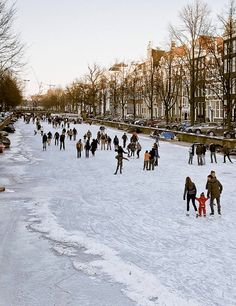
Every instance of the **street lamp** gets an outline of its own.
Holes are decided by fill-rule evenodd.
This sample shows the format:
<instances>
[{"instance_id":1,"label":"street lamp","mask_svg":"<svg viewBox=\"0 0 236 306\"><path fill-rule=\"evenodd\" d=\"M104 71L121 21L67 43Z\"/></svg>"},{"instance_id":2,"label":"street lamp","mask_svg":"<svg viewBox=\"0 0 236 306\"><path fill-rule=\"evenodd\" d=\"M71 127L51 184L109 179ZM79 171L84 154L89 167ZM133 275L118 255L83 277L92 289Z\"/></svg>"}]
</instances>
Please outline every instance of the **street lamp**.
<instances>
[{"instance_id":1,"label":"street lamp","mask_svg":"<svg viewBox=\"0 0 236 306\"><path fill-rule=\"evenodd\" d=\"M24 85L24 90L25 92L26 84L26 83L30 81L29 79L23 79ZM25 96L25 105L27 108L27 100ZM25 93L24 92L24 94L25 94Z\"/></svg>"}]
</instances>

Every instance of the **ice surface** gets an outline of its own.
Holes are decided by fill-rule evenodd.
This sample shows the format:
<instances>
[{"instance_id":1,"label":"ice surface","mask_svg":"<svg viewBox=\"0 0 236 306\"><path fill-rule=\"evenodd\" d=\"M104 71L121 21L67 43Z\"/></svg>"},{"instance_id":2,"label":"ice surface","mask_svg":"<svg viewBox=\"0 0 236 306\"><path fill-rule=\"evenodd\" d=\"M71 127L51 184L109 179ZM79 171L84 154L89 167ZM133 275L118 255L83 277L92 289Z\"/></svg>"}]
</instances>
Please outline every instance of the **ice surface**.
<instances>
[{"instance_id":1,"label":"ice surface","mask_svg":"<svg viewBox=\"0 0 236 306\"><path fill-rule=\"evenodd\" d=\"M93 281L100 280L108 284L119 285L122 293L128 300L119 299L113 304L105 299L109 289L102 293L98 301L90 301L89 295L83 299L83 305L99 306L150 305L182 306L187 305L236 305L236 263L235 259L236 251L235 219L236 215L235 196L235 164L223 164L223 157L218 154L218 164L210 164L208 151L206 158L207 162L205 166L188 165L188 147L161 142L159 166L153 171L142 171L144 150L151 150L153 140L144 135L139 135L142 148L140 159L132 158L124 163L123 175L114 175L116 162L114 150L97 151L94 157L86 159L83 151L81 160L76 158L75 142L66 138L66 151L61 151L53 143L43 152L40 134L33 136L34 126L20 121L16 124L17 130L12 137L12 148L0 156L1 181L7 183L6 188L15 192L1 195L0 202L5 200L10 207L15 205L16 198L20 198L22 206L26 209L24 221L32 236L36 235L47 239L48 249L44 247L44 254L51 252L50 258L55 257L55 265L58 256L68 259L74 272L78 274L82 273ZM197 186L198 195L205 190L206 177L211 170L215 171L224 188L222 196L222 217L204 218L196 218L192 207L190 207L190 218L185 217L186 203L183 199L185 177L190 176ZM77 139L82 137L89 128L95 138L99 125L75 125L79 133ZM122 132L107 127L106 132L113 138L115 134L121 139ZM56 132L52 127L44 123L44 131ZM80 305L72 301L70 305ZM47 272L49 278L52 271Z\"/></svg>"}]
</instances>

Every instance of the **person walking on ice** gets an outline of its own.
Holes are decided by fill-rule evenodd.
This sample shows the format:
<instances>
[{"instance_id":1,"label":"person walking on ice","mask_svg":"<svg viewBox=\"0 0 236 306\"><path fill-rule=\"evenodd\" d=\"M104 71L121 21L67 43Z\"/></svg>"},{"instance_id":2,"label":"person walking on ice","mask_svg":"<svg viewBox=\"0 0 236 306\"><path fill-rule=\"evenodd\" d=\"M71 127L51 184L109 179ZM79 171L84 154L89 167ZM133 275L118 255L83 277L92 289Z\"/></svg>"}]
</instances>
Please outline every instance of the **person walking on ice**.
<instances>
[{"instance_id":1,"label":"person walking on ice","mask_svg":"<svg viewBox=\"0 0 236 306\"><path fill-rule=\"evenodd\" d=\"M128 138L125 132L122 136L123 144L123 148L127 147L126 146L126 143Z\"/></svg>"},{"instance_id":2,"label":"person walking on ice","mask_svg":"<svg viewBox=\"0 0 236 306\"><path fill-rule=\"evenodd\" d=\"M142 149L142 147L139 142L137 142L136 146L137 152L136 150L137 158L139 158L139 155Z\"/></svg>"},{"instance_id":3,"label":"person walking on ice","mask_svg":"<svg viewBox=\"0 0 236 306\"><path fill-rule=\"evenodd\" d=\"M117 159L117 167L115 172L114 174L115 176L120 168L120 174L122 174L123 160L124 159L129 161L129 159L125 157L122 156L124 155L118 154L114 157Z\"/></svg>"},{"instance_id":4,"label":"person walking on ice","mask_svg":"<svg viewBox=\"0 0 236 306\"><path fill-rule=\"evenodd\" d=\"M208 190L207 195L207 197L210 197L210 205L211 211L210 215L214 215L214 199L216 199L218 214L221 215L221 209L220 198L223 188L223 187L219 180L212 176L213 175L208 175L207 190Z\"/></svg>"},{"instance_id":5,"label":"person walking on ice","mask_svg":"<svg viewBox=\"0 0 236 306\"><path fill-rule=\"evenodd\" d=\"M225 144L222 149L223 155L224 153L224 158L223 163L226 163L226 157L227 157L231 164L232 163L233 163L231 159L230 158L230 150Z\"/></svg>"},{"instance_id":6,"label":"person walking on ice","mask_svg":"<svg viewBox=\"0 0 236 306\"><path fill-rule=\"evenodd\" d=\"M183 200L185 200L187 195L187 211L186 216L189 216L189 204L191 199L192 203L192 204L196 213L196 217L198 217L198 213L197 208L195 202L196 195L197 191L195 184L192 181L190 177L186 177L184 193L183 198Z\"/></svg>"},{"instance_id":7,"label":"person walking on ice","mask_svg":"<svg viewBox=\"0 0 236 306\"><path fill-rule=\"evenodd\" d=\"M77 158L81 158L81 152L83 149L83 145L81 139L79 139L79 140L76 144L77 154Z\"/></svg>"},{"instance_id":8,"label":"person walking on ice","mask_svg":"<svg viewBox=\"0 0 236 306\"><path fill-rule=\"evenodd\" d=\"M194 144L190 146L189 149L189 157L188 164L192 164L193 163L194 149Z\"/></svg>"},{"instance_id":9,"label":"person walking on ice","mask_svg":"<svg viewBox=\"0 0 236 306\"><path fill-rule=\"evenodd\" d=\"M148 170L149 166L149 161L151 156L148 151L147 149L144 154L144 159L143 170L146 170L144 169Z\"/></svg>"},{"instance_id":10,"label":"person walking on ice","mask_svg":"<svg viewBox=\"0 0 236 306\"><path fill-rule=\"evenodd\" d=\"M43 146L43 150L46 150L47 142L48 137L47 137L46 133L44 133L42 139Z\"/></svg>"},{"instance_id":11,"label":"person walking on ice","mask_svg":"<svg viewBox=\"0 0 236 306\"><path fill-rule=\"evenodd\" d=\"M201 193L199 198L196 197L196 199L199 203L198 213L201 218L202 214L203 212L203 216L206 217L206 204L205 204L208 199L210 198L207 197L206 199L204 192Z\"/></svg>"},{"instance_id":12,"label":"person walking on ice","mask_svg":"<svg viewBox=\"0 0 236 306\"><path fill-rule=\"evenodd\" d=\"M216 154L216 145L213 143L211 143L209 147L210 153L211 164L212 163L213 163L214 160L216 164L217 163Z\"/></svg>"}]
</instances>

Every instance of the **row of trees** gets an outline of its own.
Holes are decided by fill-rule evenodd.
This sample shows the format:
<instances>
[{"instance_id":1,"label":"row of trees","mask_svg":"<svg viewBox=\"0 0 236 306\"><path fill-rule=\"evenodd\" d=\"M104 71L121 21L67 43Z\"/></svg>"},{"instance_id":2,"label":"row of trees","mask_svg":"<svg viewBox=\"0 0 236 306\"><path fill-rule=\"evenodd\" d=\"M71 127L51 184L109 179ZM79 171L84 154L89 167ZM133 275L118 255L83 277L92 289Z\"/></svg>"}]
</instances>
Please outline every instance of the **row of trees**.
<instances>
[{"instance_id":1,"label":"row of trees","mask_svg":"<svg viewBox=\"0 0 236 306\"><path fill-rule=\"evenodd\" d=\"M57 110L62 110L66 107L73 111L81 110L81 112L93 113L94 115L107 113L108 101L113 115L125 116L125 107L129 106L131 112L136 118L137 106L142 102L148 108L150 118L154 117L154 105L162 105L166 119L168 122L171 111L182 98L187 99L190 109L190 117L193 124L195 120L199 96L198 91L203 90L204 99L206 96L206 88L210 88L220 100L225 110L226 120L229 128L231 124L232 110L235 106L231 90L234 86L233 69L233 38L235 34L235 7L234 0L230 0L228 9L224 16L219 18L223 35L218 36L210 18L210 14L207 4L199 0L195 0L195 2L187 5L179 12L179 26L170 26L171 42L168 51L156 50L156 56L142 62L129 64L123 63L116 63L109 69L104 69L95 64L88 67L88 73L80 79L75 81L64 90L60 89L49 90L47 94L39 98L45 107Z\"/></svg>"},{"instance_id":2,"label":"row of trees","mask_svg":"<svg viewBox=\"0 0 236 306\"><path fill-rule=\"evenodd\" d=\"M0 1L0 110L7 110L14 107L18 105L22 102L22 87L19 81L17 76L19 72L23 65L23 45L20 40L19 36L14 33L13 27L14 17L16 13L15 7L14 5L8 6L7 1Z\"/></svg>"}]
</instances>

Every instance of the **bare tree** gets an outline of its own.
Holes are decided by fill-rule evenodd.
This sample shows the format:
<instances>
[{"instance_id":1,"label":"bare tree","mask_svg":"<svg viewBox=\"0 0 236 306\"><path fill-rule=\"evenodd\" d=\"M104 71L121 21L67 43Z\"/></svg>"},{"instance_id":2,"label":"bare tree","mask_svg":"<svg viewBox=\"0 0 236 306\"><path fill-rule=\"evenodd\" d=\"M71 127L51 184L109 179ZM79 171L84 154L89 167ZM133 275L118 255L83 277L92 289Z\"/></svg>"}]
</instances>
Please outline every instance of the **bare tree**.
<instances>
[{"instance_id":1,"label":"bare tree","mask_svg":"<svg viewBox=\"0 0 236 306\"><path fill-rule=\"evenodd\" d=\"M132 66L127 77L127 100L128 106L131 105L132 110L134 118L134 121L137 116L137 105L141 100L142 92L141 73L141 68L140 64L135 63L130 66Z\"/></svg>"},{"instance_id":2,"label":"bare tree","mask_svg":"<svg viewBox=\"0 0 236 306\"><path fill-rule=\"evenodd\" d=\"M10 70L12 71L17 70L23 66L22 58L23 56L23 45L20 40L18 35L13 33L13 24L14 18L16 11L14 4L8 8L7 1L0 1L0 76L4 74L5 72Z\"/></svg>"},{"instance_id":3,"label":"bare tree","mask_svg":"<svg viewBox=\"0 0 236 306\"><path fill-rule=\"evenodd\" d=\"M235 63L236 57L235 55L236 51L236 19L235 21L236 13L236 8L234 0L230 0L226 13L222 16L218 16L220 20L223 27L224 35L224 42L222 58L223 62L218 65L219 69L219 73L221 80L223 94L225 113L226 111L226 121L228 129L231 129L232 112L235 107L236 103L235 99L236 99L235 95L236 89L235 91L236 83L236 67Z\"/></svg>"},{"instance_id":4,"label":"bare tree","mask_svg":"<svg viewBox=\"0 0 236 306\"><path fill-rule=\"evenodd\" d=\"M83 116L86 111L86 106L90 105L89 98L90 87L87 83L86 85L86 80L81 78L80 80L75 80L73 83L66 87L65 92L66 98L67 96L68 105L70 105L70 109L79 113Z\"/></svg>"},{"instance_id":5,"label":"bare tree","mask_svg":"<svg viewBox=\"0 0 236 306\"><path fill-rule=\"evenodd\" d=\"M105 74L104 72L100 79L99 86L99 94L100 110L99 109L100 113L101 114L105 115L106 114L108 93L108 79Z\"/></svg>"},{"instance_id":6,"label":"bare tree","mask_svg":"<svg viewBox=\"0 0 236 306\"><path fill-rule=\"evenodd\" d=\"M93 66L88 66L89 73L85 76L85 78L89 87L89 91L91 110L93 113L93 115L96 115L97 109L98 100L99 84L100 79L102 76L102 70L97 64L93 64Z\"/></svg>"},{"instance_id":7,"label":"bare tree","mask_svg":"<svg viewBox=\"0 0 236 306\"><path fill-rule=\"evenodd\" d=\"M189 98L191 123L193 124L195 120L196 96L197 89L198 85L198 74L197 76L199 62L202 52L201 44L199 44L199 37L204 36L210 36L212 28L211 24L211 20L209 19L210 13L207 4L202 2L199 0L195 0L192 4L188 4L181 10L179 15L180 21L180 26L178 27L170 26L170 32L172 36L184 49L182 61L186 61L183 66L188 70L189 82Z\"/></svg>"},{"instance_id":8,"label":"bare tree","mask_svg":"<svg viewBox=\"0 0 236 306\"><path fill-rule=\"evenodd\" d=\"M154 103L156 99L155 88L155 81L157 81L156 74L158 69L153 64L152 57L149 62L144 63L142 71L142 94L144 101L148 108L150 116L150 119L153 119L153 115Z\"/></svg>"},{"instance_id":9,"label":"bare tree","mask_svg":"<svg viewBox=\"0 0 236 306\"><path fill-rule=\"evenodd\" d=\"M116 116L119 105L119 76L118 78L119 71L112 71L110 74L108 82L108 89L109 95L110 105L112 112L113 115Z\"/></svg>"},{"instance_id":10,"label":"bare tree","mask_svg":"<svg viewBox=\"0 0 236 306\"><path fill-rule=\"evenodd\" d=\"M173 45L168 53L167 51L162 58L161 69L159 69L157 75L156 74L157 79L155 83L156 85L156 89L161 101L163 102L166 122L168 123L169 121L170 112L176 104L180 94L182 85L182 76L183 78L181 66L179 64L178 59L176 62L176 57L179 54L175 54L175 48Z\"/></svg>"}]
</instances>

